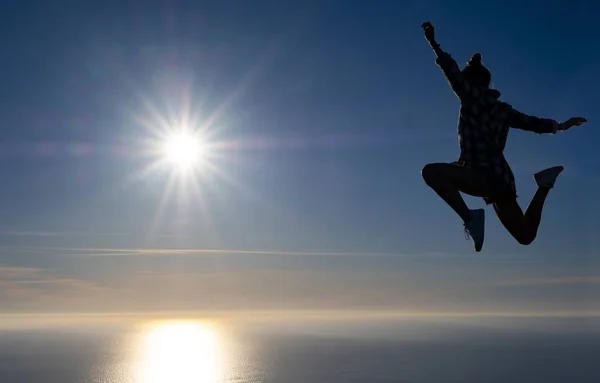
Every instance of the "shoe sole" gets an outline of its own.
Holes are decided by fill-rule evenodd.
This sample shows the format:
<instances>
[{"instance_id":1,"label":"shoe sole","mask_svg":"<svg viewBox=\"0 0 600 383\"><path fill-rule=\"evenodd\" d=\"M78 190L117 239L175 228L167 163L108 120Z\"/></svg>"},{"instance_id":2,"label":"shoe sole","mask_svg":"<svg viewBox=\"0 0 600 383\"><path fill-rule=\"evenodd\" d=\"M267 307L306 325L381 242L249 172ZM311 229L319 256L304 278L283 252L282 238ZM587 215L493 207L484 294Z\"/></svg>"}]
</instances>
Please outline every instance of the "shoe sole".
<instances>
[{"instance_id":1,"label":"shoe sole","mask_svg":"<svg viewBox=\"0 0 600 383\"><path fill-rule=\"evenodd\" d=\"M549 172L552 170L556 169L560 169L554 178L554 182L555 182L557 178L564 170L564 166L560 165L561 166L556 166L546 169L543 170L535 174L534 175L534 179L539 187L544 187L544 185L540 185L540 182L538 181L538 177L544 173ZM554 187L554 183L550 186L545 186L546 187L550 187L550 188Z\"/></svg>"}]
</instances>

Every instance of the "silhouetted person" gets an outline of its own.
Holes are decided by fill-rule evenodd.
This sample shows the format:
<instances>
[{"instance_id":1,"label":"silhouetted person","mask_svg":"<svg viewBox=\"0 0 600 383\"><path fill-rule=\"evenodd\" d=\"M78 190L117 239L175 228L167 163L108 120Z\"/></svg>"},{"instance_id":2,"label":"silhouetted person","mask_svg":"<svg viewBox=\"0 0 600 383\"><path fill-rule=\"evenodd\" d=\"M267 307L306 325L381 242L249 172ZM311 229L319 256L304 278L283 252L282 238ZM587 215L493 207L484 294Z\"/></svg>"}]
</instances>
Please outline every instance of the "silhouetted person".
<instances>
[{"instance_id":1,"label":"silhouetted person","mask_svg":"<svg viewBox=\"0 0 600 383\"><path fill-rule=\"evenodd\" d=\"M563 171L563 166L556 166L538 172L534 176L538 189L524 214L518 203L514 176L503 154L508 133L510 127L542 134L552 134L583 124L587 120L580 117L574 117L562 123L549 119L529 116L516 110L510 105L499 100L500 92L489 88L491 73L481 64L481 54L475 53L462 71L453 58L441 49L435 39L433 26L428 21L422 25L427 40L437 56L436 63L442 70L449 84L461 102L458 126L460 153L458 160L451 163L432 163L425 166L422 171L423 180L463 219L466 234L473 239L475 251L481 251L484 242L485 224L485 209L470 210L459 192L483 198L487 204L492 204L499 219L506 229L520 244L527 245L533 242L536 237L540 223L544 202L557 177Z\"/></svg>"}]
</instances>

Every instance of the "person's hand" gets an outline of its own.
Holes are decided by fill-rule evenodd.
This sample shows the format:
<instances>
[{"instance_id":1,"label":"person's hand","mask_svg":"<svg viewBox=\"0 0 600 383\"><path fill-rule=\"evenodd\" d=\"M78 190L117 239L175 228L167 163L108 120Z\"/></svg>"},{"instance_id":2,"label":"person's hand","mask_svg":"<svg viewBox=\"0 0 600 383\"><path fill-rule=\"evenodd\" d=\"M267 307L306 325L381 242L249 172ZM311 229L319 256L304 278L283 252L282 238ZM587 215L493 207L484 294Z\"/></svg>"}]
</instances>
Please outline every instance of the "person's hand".
<instances>
[{"instance_id":1,"label":"person's hand","mask_svg":"<svg viewBox=\"0 0 600 383\"><path fill-rule=\"evenodd\" d=\"M434 29L433 25L429 22L425 22L421 25L424 30L425 34L425 39L431 44L435 43L435 36Z\"/></svg>"},{"instance_id":2,"label":"person's hand","mask_svg":"<svg viewBox=\"0 0 600 383\"><path fill-rule=\"evenodd\" d=\"M569 129L574 126L579 126L588 121L585 118L581 117L573 117L564 122L559 124L559 126L558 130L565 131Z\"/></svg>"}]
</instances>

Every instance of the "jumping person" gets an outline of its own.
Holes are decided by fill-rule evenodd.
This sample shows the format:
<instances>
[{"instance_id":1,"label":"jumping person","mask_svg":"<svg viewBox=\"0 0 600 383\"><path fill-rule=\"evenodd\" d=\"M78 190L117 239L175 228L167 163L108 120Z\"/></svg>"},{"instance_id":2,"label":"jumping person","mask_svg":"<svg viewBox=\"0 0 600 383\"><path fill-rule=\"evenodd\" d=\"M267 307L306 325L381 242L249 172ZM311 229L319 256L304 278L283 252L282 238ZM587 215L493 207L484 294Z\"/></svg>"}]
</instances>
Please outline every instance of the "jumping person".
<instances>
[{"instance_id":1,"label":"jumping person","mask_svg":"<svg viewBox=\"0 0 600 383\"><path fill-rule=\"evenodd\" d=\"M562 123L549 119L529 116L516 110L510 105L499 100L500 92L489 88L491 73L481 64L481 54L475 53L465 67L461 71L451 55L443 51L435 39L433 26L428 21L422 25L426 39L436 54L436 63L441 69L449 84L461 103L458 125L458 135L460 154L457 161L450 163L432 163L425 166L422 171L422 176L426 184L434 190L463 220L466 235L473 240L475 251L480 252L484 243L485 223L485 209L470 210L459 192L483 198L486 204L492 204L497 216L505 228L520 244L527 245L532 243L536 237L540 223L544 202L557 177L563 171L563 166L556 166L540 171L533 176L539 188L524 214L518 203L514 176L503 154L508 133L510 127L542 134L554 134L558 131L564 131L587 122L584 118L574 117Z\"/></svg>"}]
</instances>

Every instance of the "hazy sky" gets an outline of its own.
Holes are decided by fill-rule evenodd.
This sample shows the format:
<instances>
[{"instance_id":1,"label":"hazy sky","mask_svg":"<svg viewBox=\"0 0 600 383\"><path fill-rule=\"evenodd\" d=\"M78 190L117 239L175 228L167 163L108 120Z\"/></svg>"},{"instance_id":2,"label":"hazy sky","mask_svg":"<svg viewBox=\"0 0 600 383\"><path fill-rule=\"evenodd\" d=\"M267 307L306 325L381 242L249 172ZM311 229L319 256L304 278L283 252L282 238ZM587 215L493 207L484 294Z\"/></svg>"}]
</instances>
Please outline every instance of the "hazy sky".
<instances>
[{"instance_id":1,"label":"hazy sky","mask_svg":"<svg viewBox=\"0 0 600 383\"><path fill-rule=\"evenodd\" d=\"M599 309L600 241L596 227L599 215L600 159L594 154L600 134L596 128L599 55L596 21L600 6L586 1L503 2L503 6L479 1L193 1L105 1L94 4L72 1L6 1L0 6L1 24L0 163L3 181L0 190L0 311L227 309L376 309L443 311L526 311ZM549 197L539 236L533 246L521 247L506 233L488 207L486 240L483 253L474 254L458 217L421 181L420 170L428 162L454 160L458 154L456 126L459 103L442 76L419 25L427 19L434 24L439 43L463 65L473 52L480 52L505 100L525 113L562 120L581 115L589 119L587 125L552 137L512 131L505 151L515 173L521 205L525 208L534 192L533 172L562 163L566 168ZM174 129L184 123L202 130L216 147L210 160L211 169L167 191L171 169L142 173L156 159L146 153L155 131L164 128L164 121ZM472 207L483 207L481 199L468 199ZM183 254L164 249L192 249Z\"/></svg>"}]
</instances>

